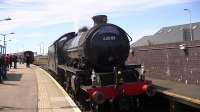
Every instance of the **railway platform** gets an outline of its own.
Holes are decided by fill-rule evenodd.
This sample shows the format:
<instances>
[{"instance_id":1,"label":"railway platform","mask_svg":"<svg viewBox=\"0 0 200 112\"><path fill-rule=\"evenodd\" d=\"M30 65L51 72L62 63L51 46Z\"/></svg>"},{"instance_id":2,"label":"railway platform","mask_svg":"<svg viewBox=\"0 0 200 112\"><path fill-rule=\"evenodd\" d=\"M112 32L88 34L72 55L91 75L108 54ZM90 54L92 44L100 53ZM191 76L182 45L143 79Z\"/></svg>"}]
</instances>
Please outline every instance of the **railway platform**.
<instances>
[{"instance_id":1,"label":"railway platform","mask_svg":"<svg viewBox=\"0 0 200 112\"><path fill-rule=\"evenodd\" d=\"M198 85L186 84L180 83L173 81L168 80L164 80L152 78L147 77L147 79L152 80L153 83L155 88L156 88L157 92L162 94L164 96L168 98L171 102L173 108L175 108L175 104L176 102L180 103L193 107L197 108L200 112L200 86Z\"/></svg>"},{"instance_id":2,"label":"railway platform","mask_svg":"<svg viewBox=\"0 0 200 112\"><path fill-rule=\"evenodd\" d=\"M66 112L64 111L71 112L80 112L79 108L76 105L68 95L58 83L45 71L37 66L33 65L32 64L30 68L26 68L25 64L18 64L18 68L16 69L11 69L9 70L7 75L8 79L1 84L0 85L0 112Z\"/></svg>"}]
</instances>

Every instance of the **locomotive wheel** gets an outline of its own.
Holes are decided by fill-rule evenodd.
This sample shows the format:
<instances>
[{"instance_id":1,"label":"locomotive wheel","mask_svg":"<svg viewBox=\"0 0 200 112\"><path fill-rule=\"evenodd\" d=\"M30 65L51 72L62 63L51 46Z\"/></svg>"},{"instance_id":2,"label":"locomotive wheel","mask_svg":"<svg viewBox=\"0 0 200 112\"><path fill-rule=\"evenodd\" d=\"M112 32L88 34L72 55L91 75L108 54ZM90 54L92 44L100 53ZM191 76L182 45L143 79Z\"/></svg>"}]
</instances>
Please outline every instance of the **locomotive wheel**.
<instances>
[{"instance_id":1,"label":"locomotive wheel","mask_svg":"<svg viewBox=\"0 0 200 112\"><path fill-rule=\"evenodd\" d=\"M130 100L131 98L131 103L130 101L131 107L131 111L138 112L143 112L144 106L144 100L140 97L135 98L131 97Z\"/></svg>"},{"instance_id":2,"label":"locomotive wheel","mask_svg":"<svg viewBox=\"0 0 200 112\"><path fill-rule=\"evenodd\" d=\"M111 106L109 101L106 101L102 104L91 103L91 112L110 112L111 110L110 111L111 107L109 106ZM113 112L114 112L114 111L113 110Z\"/></svg>"},{"instance_id":3,"label":"locomotive wheel","mask_svg":"<svg viewBox=\"0 0 200 112\"><path fill-rule=\"evenodd\" d=\"M91 112L102 112L100 110L100 106L98 104L92 103L91 106Z\"/></svg>"},{"instance_id":4,"label":"locomotive wheel","mask_svg":"<svg viewBox=\"0 0 200 112\"><path fill-rule=\"evenodd\" d=\"M71 92L71 86L70 79L68 78L66 78L65 87L66 92L69 93Z\"/></svg>"}]
</instances>

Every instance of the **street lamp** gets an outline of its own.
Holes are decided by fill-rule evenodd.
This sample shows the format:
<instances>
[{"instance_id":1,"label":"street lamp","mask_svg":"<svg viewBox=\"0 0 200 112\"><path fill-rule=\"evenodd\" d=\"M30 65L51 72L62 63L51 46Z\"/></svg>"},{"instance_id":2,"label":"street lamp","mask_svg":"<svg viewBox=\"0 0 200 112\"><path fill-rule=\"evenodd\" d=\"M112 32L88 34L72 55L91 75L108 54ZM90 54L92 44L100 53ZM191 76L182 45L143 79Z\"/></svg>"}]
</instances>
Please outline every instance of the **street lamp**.
<instances>
[{"instance_id":1,"label":"street lamp","mask_svg":"<svg viewBox=\"0 0 200 112\"><path fill-rule=\"evenodd\" d=\"M9 17L1 20L0 21L4 21L13 20Z\"/></svg>"},{"instance_id":2,"label":"street lamp","mask_svg":"<svg viewBox=\"0 0 200 112\"><path fill-rule=\"evenodd\" d=\"M0 34L1 35L4 37L4 41L3 39L5 50L5 55L6 53L6 45L7 39L6 41L6 35L12 34L16 34L13 32L5 34ZM10 41L12 40L7 40L9 41Z\"/></svg>"},{"instance_id":3,"label":"street lamp","mask_svg":"<svg viewBox=\"0 0 200 112\"><path fill-rule=\"evenodd\" d=\"M191 14L191 10L189 9L184 9L185 12L186 10L189 14L189 18L190 30L190 34L191 42L193 40L192 29L191 17L192 15Z\"/></svg>"},{"instance_id":4,"label":"street lamp","mask_svg":"<svg viewBox=\"0 0 200 112\"><path fill-rule=\"evenodd\" d=\"M40 55L44 55L44 42L42 42L44 41L40 42L39 47L40 45Z\"/></svg>"}]
</instances>

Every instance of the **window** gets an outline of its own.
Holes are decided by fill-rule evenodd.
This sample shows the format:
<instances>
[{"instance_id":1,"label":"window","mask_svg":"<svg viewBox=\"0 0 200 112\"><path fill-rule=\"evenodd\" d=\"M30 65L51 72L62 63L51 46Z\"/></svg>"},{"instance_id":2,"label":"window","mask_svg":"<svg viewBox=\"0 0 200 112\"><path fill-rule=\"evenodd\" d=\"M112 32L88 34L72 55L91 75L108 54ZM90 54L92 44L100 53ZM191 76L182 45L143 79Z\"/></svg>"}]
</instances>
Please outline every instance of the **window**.
<instances>
[{"instance_id":1,"label":"window","mask_svg":"<svg viewBox=\"0 0 200 112\"><path fill-rule=\"evenodd\" d=\"M192 28L193 30L197 28L197 25L194 25Z\"/></svg>"},{"instance_id":2,"label":"window","mask_svg":"<svg viewBox=\"0 0 200 112\"><path fill-rule=\"evenodd\" d=\"M172 31L172 29L168 29L167 33L168 31L168 33Z\"/></svg>"},{"instance_id":3,"label":"window","mask_svg":"<svg viewBox=\"0 0 200 112\"><path fill-rule=\"evenodd\" d=\"M163 30L161 30L157 33L163 33Z\"/></svg>"}]
</instances>

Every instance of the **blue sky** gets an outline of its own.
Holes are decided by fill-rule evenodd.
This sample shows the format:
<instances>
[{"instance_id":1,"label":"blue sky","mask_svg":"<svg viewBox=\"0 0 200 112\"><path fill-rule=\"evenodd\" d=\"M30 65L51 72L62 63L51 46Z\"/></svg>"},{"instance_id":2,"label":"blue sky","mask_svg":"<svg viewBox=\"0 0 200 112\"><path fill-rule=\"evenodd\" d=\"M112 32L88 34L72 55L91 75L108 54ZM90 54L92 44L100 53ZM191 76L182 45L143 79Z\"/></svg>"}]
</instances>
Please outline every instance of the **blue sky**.
<instances>
[{"instance_id":1,"label":"blue sky","mask_svg":"<svg viewBox=\"0 0 200 112\"><path fill-rule=\"evenodd\" d=\"M153 34L161 28L167 26L189 23L189 17L188 12L182 10L185 8L190 9L192 14L192 22L200 22L200 0L137 0L139 1L133 0L0 0L0 20L11 16L12 20L8 21L0 21L0 33L3 34L13 32L16 34L12 35L7 35L7 40L13 40L7 42L7 52L19 52L25 50L31 50L42 54L44 47L44 52L46 53L49 45L50 45L60 36L66 32L77 31L78 28L84 25L91 27L93 23L91 19L92 15L102 14L106 14L108 17L108 21L117 25L121 27L126 30L133 39L134 42L143 36ZM0 40L4 39L1 35ZM0 44L4 44L1 40Z\"/></svg>"}]
</instances>

